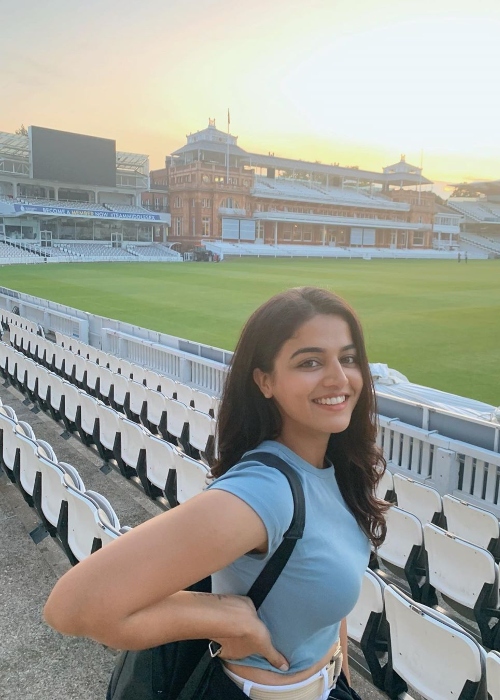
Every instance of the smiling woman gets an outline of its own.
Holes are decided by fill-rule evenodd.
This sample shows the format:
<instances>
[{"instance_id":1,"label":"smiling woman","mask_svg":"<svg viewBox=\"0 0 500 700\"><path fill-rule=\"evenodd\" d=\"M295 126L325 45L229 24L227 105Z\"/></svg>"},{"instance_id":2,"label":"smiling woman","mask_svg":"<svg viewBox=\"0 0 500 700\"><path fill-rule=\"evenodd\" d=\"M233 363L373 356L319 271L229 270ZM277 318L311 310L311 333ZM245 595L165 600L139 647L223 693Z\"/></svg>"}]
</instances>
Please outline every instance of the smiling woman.
<instances>
[{"instance_id":1,"label":"smiling woman","mask_svg":"<svg viewBox=\"0 0 500 700\"><path fill-rule=\"evenodd\" d=\"M374 395L361 328L355 314L343 300L328 291L306 286L278 294L258 309L247 322L237 346L225 386L218 421L219 455L212 472L215 479L204 493L138 527L77 565L57 583L44 609L47 622L63 633L86 636L113 647L136 650L185 639L210 639L218 644L216 670L196 700L255 698L266 700L295 697L311 700L357 698L348 684L346 617L357 602L371 547L383 543L385 532L384 512L388 504L377 500L374 492L385 465L375 446ZM257 611L247 593L282 543L294 515L294 499L286 476L266 463L268 459L284 461L303 487L306 514L304 531L268 596ZM212 594L183 590L212 575Z\"/></svg>"}]
</instances>

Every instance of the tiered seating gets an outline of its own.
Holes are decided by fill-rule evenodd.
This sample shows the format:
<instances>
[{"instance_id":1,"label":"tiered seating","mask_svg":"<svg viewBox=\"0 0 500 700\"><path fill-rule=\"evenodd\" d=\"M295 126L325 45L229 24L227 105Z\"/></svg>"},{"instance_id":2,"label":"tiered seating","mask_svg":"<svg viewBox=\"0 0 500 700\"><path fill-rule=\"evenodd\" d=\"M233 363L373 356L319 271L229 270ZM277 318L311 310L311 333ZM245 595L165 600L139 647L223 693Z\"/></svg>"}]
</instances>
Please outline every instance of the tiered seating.
<instances>
[{"instance_id":1,"label":"tiered seating","mask_svg":"<svg viewBox=\"0 0 500 700\"><path fill-rule=\"evenodd\" d=\"M103 206L109 211L113 211L121 213L142 214L150 214L151 212L143 207L134 205L130 205L118 203L105 203L101 206Z\"/></svg>"},{"instance_id":2,"label":"tiered seating","mask_svg":"<svg viewBox=\"0 0 500 700\"><path fill-rule=\"evenodd\" d=\"M102 258L121 259L129 261L136 259L131 255L127 251L121 248L115 248L108 244L86 243L74 243L66 242L63 244L59 243L53 244L53 248L59 249L63 254L72 256L76 258Z\"/></svg>"},{"instance_id":3,"label":"tiered seating","mask_svg":"<svg viewBox=\"0 0 500 700\"><path fill-rule=\"evenodd\" d=\"M488 202L480 202L475 200L467 201L456 201L451 197L447 202L447 206L463 214L474 221L489 222L500 222L500 215L491 209Z\"/></svg>"},{"instance_id":4,"label":"tiered seating","mask_svg":"<svg viewBox=\"0 0 500 700\"><path fill-rule=\"evenodd\" d=\"M34 260L38 262L39 256L26 249L11 245L6 243L0 242L0 259L20 259L21 261L25 261Z\"/></svg>"},{"instance_id":5,"label":"tiered seating","mask_svg":"<svg viewBox=\"0 0 500 700\"><path fill-rule=\"evenodd\" d=\"M12 408L0 404L0 464L10 480L17 485L25 501L36 510L43 526L51 536L57 540L65 552L71 564L75 565L131 528L121 526L119 520L110 504L101 494L85 490L85 486L76 469L71 465L58 461L53 449L47 442L37 439L32 429L28 424L18 420Z\"/></svg>"},{"instance_id":6,"label":"tiered seating","mask_svg":"<svg viewBox=\"0 0 500 700\"><path fill-rule=\"evenodd\" d=\"M178 253L165 246L159 245L146 245L142 246L136 245L127 245L127 250L137 256L147 258L149 259L154 258L159 260L178 261L182 260L182 256Z\"/></svg>"},{"instance_id":7,"label":"tiered seating","mask_svg":"<svg viewBox=\"0 0 500 700\"><path fill-rule=\"evenodd\" d=\"M102 366L70 350L20 329L14 329L11 340L25 355L0 344L0 369L56 420L62 420L69 433L77 431L85 445L94 444L104 460L113 460L125 478L137 477L147 495L153 498L165 496L172 507L183 501L186 493L198 492L207 475L207 466L211 461L215 447L215 422L213 416L217 402L215 398L121 359L106 354L68 337L58 335L58 339L74 348L89 350L95 360L105 362ZM177 475L177 468L187 466L196 482L195 486L190 485L190 475ZM171 451L184 450L185 459L181 460ZM44 363L44 367L26 358L25 354ZM115 373L108 366L112 357ZM188 405L178 400L178 392ZM204 407L209 413L201 412Z\"/></svg>"},{"instance_id":8,"label":"tiered seating","mask_svg":"<svg viewBox=\"0 0 500 700\"><path fill-rule=\"evenodd\" d=\"M388 210L408 210L408 205L392 201L386 198L368 194L348 188L344 189L337 187L328 187L319 183L313 182L281 178L275 179L257 176L254 183L253 193L259 197L297 201L319 202L323 204L341 204L353 206L360 206Z\"/></svg>"},{"instance_id":9,"label":"tiered seating","mask_svg":"<svg viewBox=\"0 0 500 700\"><path fill-rule=\"evenodd\" d=\"M24 329L30 333L44 335L42 327L38 324L30 320L8 311L0 308L0 320L6 330L12 325L20 329Z\"/></svg>"}]
</instances>

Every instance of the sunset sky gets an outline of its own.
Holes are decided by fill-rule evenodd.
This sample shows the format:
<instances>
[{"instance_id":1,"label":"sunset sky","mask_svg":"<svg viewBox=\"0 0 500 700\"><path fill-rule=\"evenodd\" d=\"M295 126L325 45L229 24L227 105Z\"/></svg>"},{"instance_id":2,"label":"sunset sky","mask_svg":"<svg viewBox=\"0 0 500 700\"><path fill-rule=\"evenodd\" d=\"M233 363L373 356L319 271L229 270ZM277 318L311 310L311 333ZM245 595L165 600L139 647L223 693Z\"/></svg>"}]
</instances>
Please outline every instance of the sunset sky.
<instances>
[{"instance_id":1,"label":"sunset sky","mask_svg":"<svg viewBox=\"0 0 500 700\"><path fill-rule=\"evenodd\" d=\"M239 145L248 150L378 170L406 155L408 161L418 165L423 154L424 173L431 179L448 182L500 178L500 0L263 0L44 0L0 0L0 131L12 132L24 123L113 138L119 150L149 153L152 167L163 167L164 156L185 143L185 135L205 127L212 116L220 129L227 129L227 107L231 113L231 132L239 137Z\"/></svg>"}]
</instances>

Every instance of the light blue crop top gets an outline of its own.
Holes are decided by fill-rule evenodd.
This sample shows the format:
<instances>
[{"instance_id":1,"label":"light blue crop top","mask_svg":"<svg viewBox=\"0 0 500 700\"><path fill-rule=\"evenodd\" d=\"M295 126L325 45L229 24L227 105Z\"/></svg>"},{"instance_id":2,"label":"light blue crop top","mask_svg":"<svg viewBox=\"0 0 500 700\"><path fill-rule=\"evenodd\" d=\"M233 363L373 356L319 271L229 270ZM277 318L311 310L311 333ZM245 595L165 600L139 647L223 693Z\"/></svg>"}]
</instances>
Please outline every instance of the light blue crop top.
<instances>
[{"instance_id":1,"label":"light blue crop top","mask_svg":"<svg viewBox=\"0 0 500 700\"><path fill-rule=\"evenodd\" d=\"M282 573L257 613L269 630L275 648L283 654L290 664L288 675L309 668L319 661L339 638L340 621L352 610L359 596L363 575L369 560L369 540L359 527L340 494L333 466L319 470L276 441L265 441L255 450L269 452L280 457L297 470L303 486L306 506L305 529ZM269 558L278 546L290 524L293 513L293 499L287 479L280 471L256 461L236 465L210 485L211 489L220 489L236 495L253 508L266 526L269 546L266 554L246 554L212 576L213 593L245 595ZM278 672L263 656L253 655L233 662L240 664Z\"/></svg>"}]
</instances>

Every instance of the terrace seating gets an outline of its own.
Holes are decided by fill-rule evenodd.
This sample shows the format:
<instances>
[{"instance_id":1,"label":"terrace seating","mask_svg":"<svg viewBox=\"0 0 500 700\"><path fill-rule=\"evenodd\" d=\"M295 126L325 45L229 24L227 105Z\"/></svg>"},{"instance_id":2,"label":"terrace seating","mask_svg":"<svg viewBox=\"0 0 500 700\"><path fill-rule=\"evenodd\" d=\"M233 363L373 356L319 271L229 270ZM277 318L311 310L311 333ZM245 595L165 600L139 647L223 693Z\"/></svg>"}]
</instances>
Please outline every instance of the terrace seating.
<instances>
[{"instance_id":1,"label":"terrace seating","mask_svg":"<svg viewBox=\"0 0 500 700\"><path fill-rule=\"evenodd\" d=\"M409 685L427 700L448 700L452 697L473 700L486 700L485 672L486 654L483 648L464 630L444 615L417 603L393 586L388 586L384 592L385 609L390 631L390 649L384 689L392 700L404 697L410 699L412 695L404 695Z\"/></svg>"},{"instance_id":2,"label":"terrace seating","mask_svg":"<svg viewBox=\"0 0 500 700\"><path fill-rule=\"evenodd\" d=\"M433 605L437 603L436 592L439 592L448 605L461 615L477 623L483 644L489 648L500 650L499 570L491 553L431 524L427 524L423 527L425 547L428 563L428 582L424 589L423 602Z\"/></svg>"}]
</instances>

